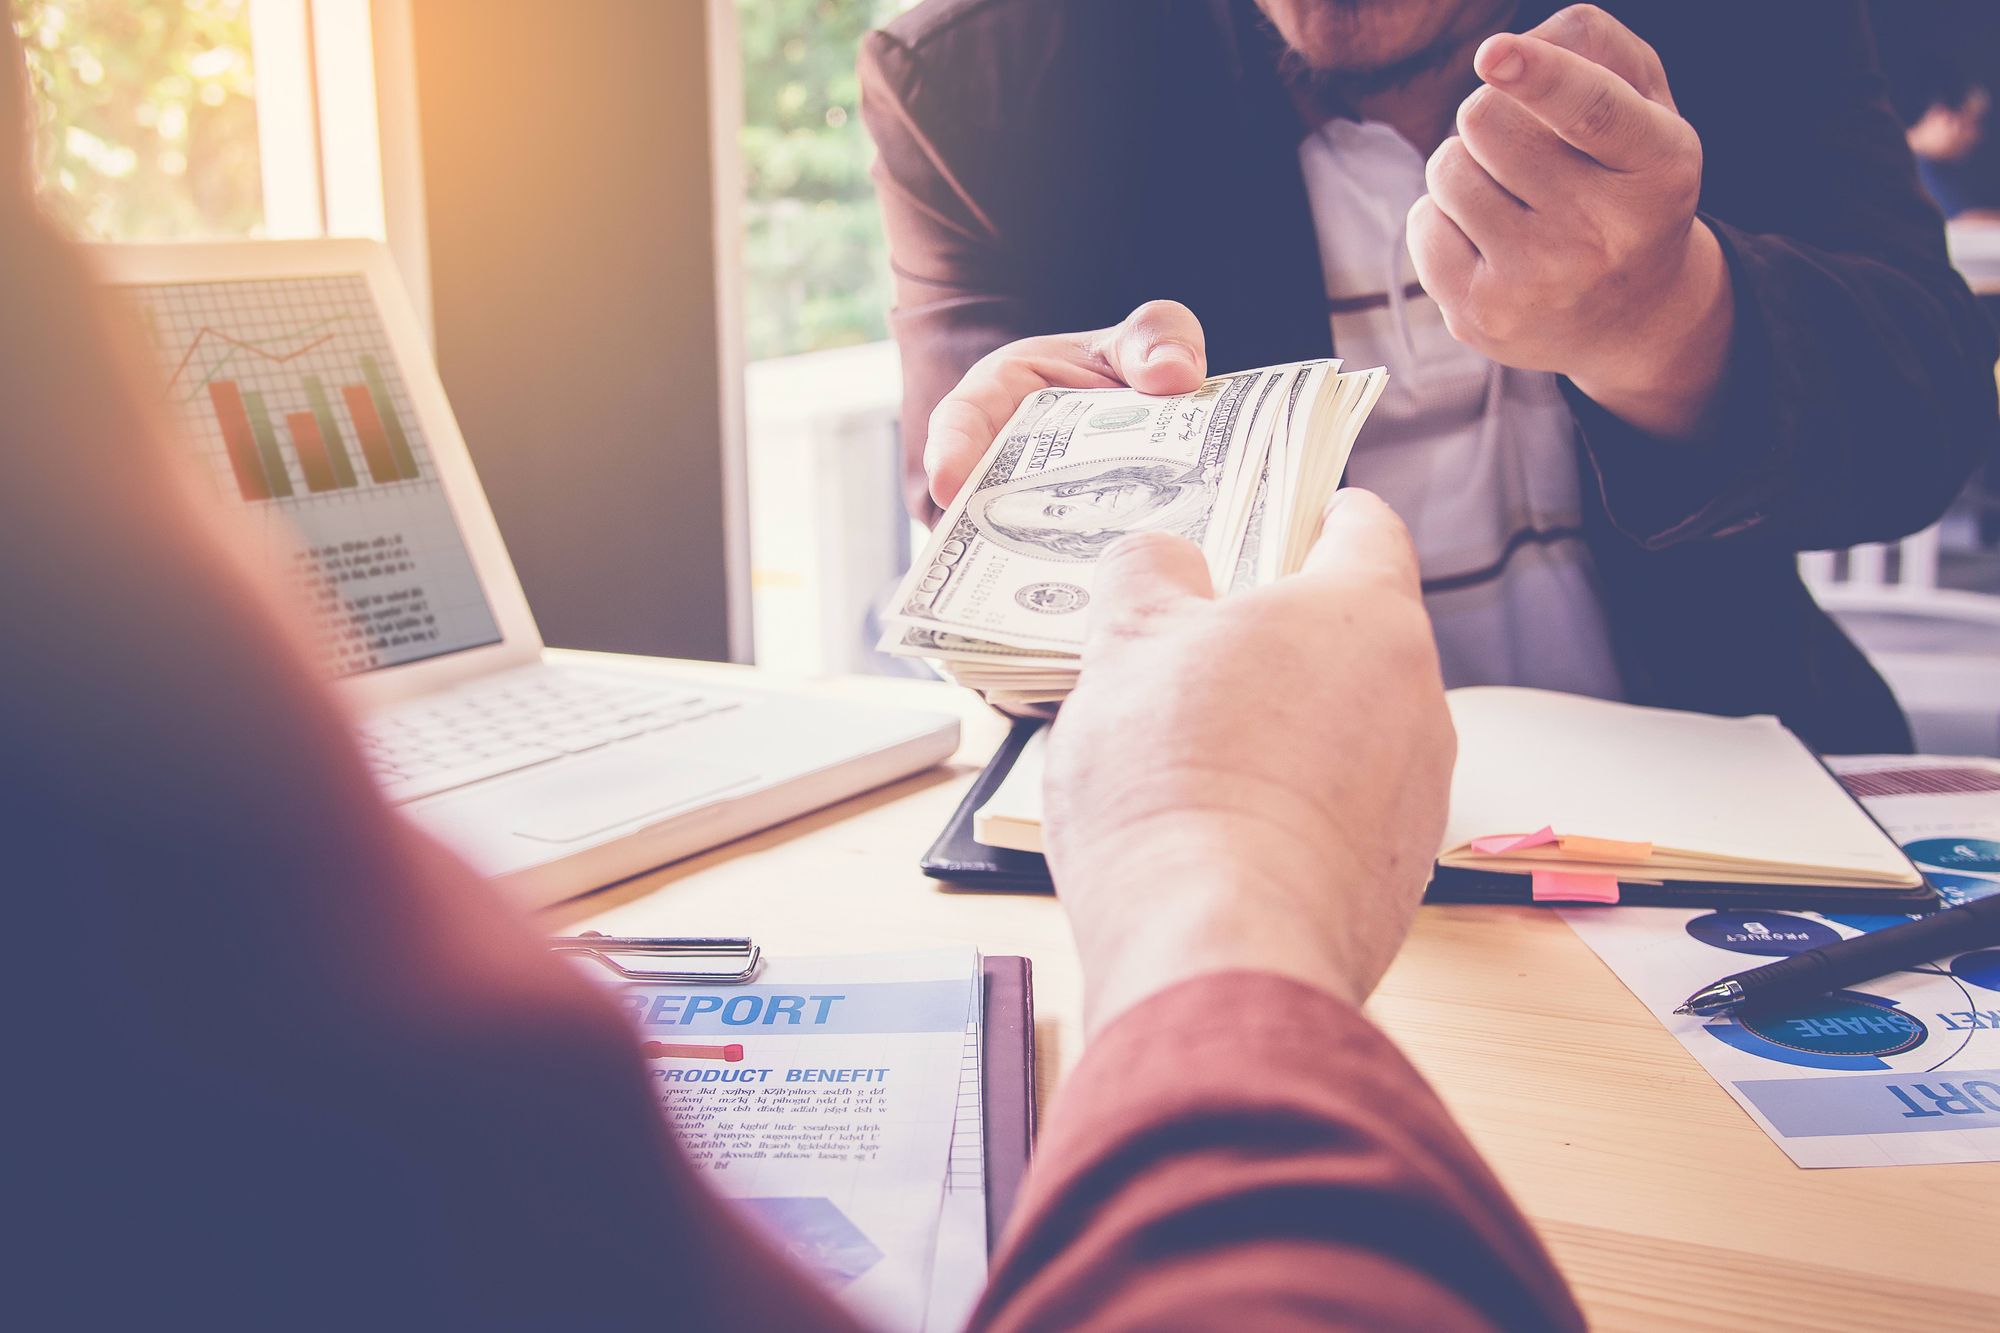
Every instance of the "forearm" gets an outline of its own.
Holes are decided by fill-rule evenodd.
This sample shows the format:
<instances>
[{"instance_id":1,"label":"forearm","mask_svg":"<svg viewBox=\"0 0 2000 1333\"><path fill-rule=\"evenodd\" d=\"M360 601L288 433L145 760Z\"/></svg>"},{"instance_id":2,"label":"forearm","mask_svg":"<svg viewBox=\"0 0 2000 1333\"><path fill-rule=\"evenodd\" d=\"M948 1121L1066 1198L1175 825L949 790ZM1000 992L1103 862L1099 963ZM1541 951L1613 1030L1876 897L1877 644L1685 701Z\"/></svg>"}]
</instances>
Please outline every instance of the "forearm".
<instances>
[{"instance_id":1,"label":"forearm","mask_svg":"<svg viewBox=\"0 0 2000 1333\"><path fill-rule=\"evenodd\" d=\"M1327 865L1283 822L1256 823L1255 801L1245 801L1226 823L1178 812L1137 824L1135 833L1119 839L1116 863L1107 865L1094 844L1073 852L1065 842L1055 860L1059 884L1092 882L1089 894L1070 894L1066 907L1084 966L1086 1029L1094 1035L1162 992L1210 974L1248 970L1285 978L1358 1006L1366 996L1347 921L1327 930L1323 905L1330 883L1368 883L1370 872L1354 865ZM1399 932L1382 950L1391 956L1407 924L1405 911L1375 933ZM1253 827L1262 856L1246 855L1241 842Z\"/></svg>"},{"instance_id":2,"label":"forearm","mask_svg":"<svg viewBox=\"0 0 2000 1333\"><path fill-rule=\"evenodd\" d=\"M1241 971L1211 974L1150 996L1096 1037L1049 1119L1023 1204L974 1325L982 1329L1192 1326L1355 1328L1581 1327L1580 1315L1532 1232L1416 1073L1353 1006L1291 979Z\"/></svg>"}]
</instances>

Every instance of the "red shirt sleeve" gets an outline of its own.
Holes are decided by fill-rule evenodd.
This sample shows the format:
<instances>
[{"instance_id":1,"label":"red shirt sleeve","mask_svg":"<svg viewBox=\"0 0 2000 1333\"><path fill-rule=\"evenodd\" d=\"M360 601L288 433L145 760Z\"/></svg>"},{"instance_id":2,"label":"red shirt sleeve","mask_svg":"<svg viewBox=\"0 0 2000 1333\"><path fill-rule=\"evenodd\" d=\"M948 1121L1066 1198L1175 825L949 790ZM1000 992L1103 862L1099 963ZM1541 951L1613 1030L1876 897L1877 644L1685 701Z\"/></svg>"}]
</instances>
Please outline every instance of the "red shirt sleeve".
<instances>
[{"instance_id":1,"label":"red shirt sleeve","mask_svg":"<svg viewBox=\"0 0 2000 1333\"><path fill-rule=\"evenodd\" d=\"M0 1317L6 1327L852 1329L851 1319L706 1188L667 1130L630 1029L602 993L549 953L492 889L385 806L306 644L230 545L242 516L193 503L202 480L168 448L137 374L122 375L115 311L73 253L0 185L0 626L0 845L6 845L13 951L5 973L20 1021L9 1036L7 1199L23 1219ZM0 150L14 107L0 78ZM0 69L16 53L0 24Z\"/></svg>"},{"instance_id":2,"label":"red shirt sleeve","mask_svg":"<svg viewBox=\"0 0 2000 1333\"><path fill-rule=\"evenodd\" d=\"M1536 1236L1427 1085L1389 1041L1354 1008L1297 981L1256 973L1225 973L1183 982L1121 1017L1091 1045L1051 1115L1024 1198L973 1326L990 1330L1202 1327L1356 1329L1582 1328L1582 1316Z\"/></svg>"},{"instance_id":3,"label":"red shirt sleeve","mask_svg":"<svg viewBox=\"0 0 2000 1333\"><path fill-rule=\"evenodd\" d=\"M7 738L0 837L10 849L19 940L7 977L33 1017L14 1035L10 1199L36 1223L20 1243L18 1304L92 1327L199 1314L205 1326L316 1327L516 1327L848 1328L852 1321L705 1190L663 1126L629 1032L604 998L549 956L492 893L385 807L304 644L217 534L232 518L199 507L112 353L111 323L77 258L0 191L0 289L11 301L0 329L0 569L0 621L14 634L0 660L0 735ZM1190 982L1125 1018L1092 1047L1051 1126L1028 1206L979 1319L987 1327L1348 1324L1445 1328L1488 1321L1575 1325L1576 1315L1533 1237L1409 1067L1356 1013L1301 985L1245 974Z\"/></svg>"}]
</instances>

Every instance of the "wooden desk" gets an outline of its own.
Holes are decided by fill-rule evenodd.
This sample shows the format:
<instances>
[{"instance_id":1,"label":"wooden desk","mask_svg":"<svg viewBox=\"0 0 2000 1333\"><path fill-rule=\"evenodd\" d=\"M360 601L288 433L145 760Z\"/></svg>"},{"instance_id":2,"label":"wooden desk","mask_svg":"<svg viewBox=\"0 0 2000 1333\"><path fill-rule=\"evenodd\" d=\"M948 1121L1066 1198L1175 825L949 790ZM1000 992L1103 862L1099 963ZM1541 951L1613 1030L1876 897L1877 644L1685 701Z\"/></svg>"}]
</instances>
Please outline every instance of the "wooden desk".
<instances>
[{"instance_id":1,"label":"wooden desk","mask_svg":"<svg viewBox=\"0 0 2000 1333\"><path fill-rule=\"evenodd\" d=\"M1994 1328L2000 1325L2000 1165L1799 1170L1553 914L1533 908L1425 907L1411 941L1369 1008L1431 1080L1546 1238L1596 1327L1604 1329L1737 1328ZM952 765L547 913L548 928L687 934L749 933L778 954L966 944L1034 959L1042 1106L1080 1054L1080 975L1059 906L1051 897L955 892L919 875L915 863L1004 729L997 718L954 687L903 681L838 681L824 689L954 712L964 717L964 744Z\"/></svg>"}]
</instances>

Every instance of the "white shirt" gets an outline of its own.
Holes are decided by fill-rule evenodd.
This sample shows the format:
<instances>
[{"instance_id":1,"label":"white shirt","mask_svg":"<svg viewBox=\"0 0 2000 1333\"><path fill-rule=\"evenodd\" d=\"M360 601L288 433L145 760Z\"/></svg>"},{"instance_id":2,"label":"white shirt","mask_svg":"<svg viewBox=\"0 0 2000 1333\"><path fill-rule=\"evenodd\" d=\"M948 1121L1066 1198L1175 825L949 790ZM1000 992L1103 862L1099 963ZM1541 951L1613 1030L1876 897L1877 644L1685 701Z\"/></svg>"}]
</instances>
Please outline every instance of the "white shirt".
<instances>
[{"instance_id":1,"label":"white shirt","mask_svg":"<svg viewBox=\"0 0 2000 1333\"><path fill-rule=\"evenodd\" d=\"M1452 339L1437 304L1419 288L1408 254L1404 222L1409 208L1425 191L1423 158L1399 132L1385 124L1335 119L1300 145L1301 166L1318 236L1336 354L1352 369L1386 365L1391 380L1360 437L1346 474L1355 484L1377 492L1400 514L1414 535L1447 686L1501 684L1534 686L1610 698L1623 696L1590 557L1579 530L1581 510L1573 418L1554 375L1506 368Z\"/></svg>"}]
</instances>

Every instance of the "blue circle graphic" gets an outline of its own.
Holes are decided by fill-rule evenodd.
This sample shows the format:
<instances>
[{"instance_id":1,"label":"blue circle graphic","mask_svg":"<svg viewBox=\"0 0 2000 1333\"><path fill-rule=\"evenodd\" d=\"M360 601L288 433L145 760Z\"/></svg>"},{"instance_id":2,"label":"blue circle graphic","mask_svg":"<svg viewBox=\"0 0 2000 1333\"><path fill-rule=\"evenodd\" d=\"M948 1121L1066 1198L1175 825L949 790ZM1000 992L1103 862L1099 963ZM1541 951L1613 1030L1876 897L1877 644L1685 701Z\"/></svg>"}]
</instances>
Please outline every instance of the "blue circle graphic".
<instances>
[{"instance_id":1,"label":"blue circle graphic","mask_svg":"<svg viewBox=\"0 0 2000 1333\"><path fill-rule=\"evenodd\" d=\"M1848 990L1811 1000L1761 1011L1753 1009L1736 1015L1738 1025L1773 1046L1810 1055L1852 1058L1893 1056L1913 1049L1924 1042L1928 1032L1920 1021L1896 1008L1892 1002Z\"/></svg>"},{"instance_id":2,"label":"blue circle graphic","mask_svg":"<svg viewBox=\"0 0 2000 1333\"><path fill-rule=\"evenodd\" d=\"M1929 838L1906 844L1904 850L1911 858L1924 864L1947 870L1992 871L2000 870L2000 841L1978 838Z\"/></svg>"},{"instance_id":3,"label":"blue circle graphic","mask_svg":"<svg viewBox=\"0 0 2000 1333\"><path fill-rule=\"evenodd\" d=\"M1943 906L1952 907L2000 892L2000 881L1981 877L1932 871L1924 876L1937 891Z\"/></svg>"},{"instance_id":4,"label":"blue circle graphic","mask_svg":"<svg viewBox=\"0 0 2000 1333\"><path fill-rule=\"evenodd\" d=\"M1759 956L1786 956L1837 942L1842 938L1840 934L1822 922L1781 912L1737 911L1718 911L1689 921L1685 928L1694 939L1725 950Z\"/></svg>"},{"instance_id":5,"label":"blue circle graphic","mask_svg":"<svg viewBox=\"0 0 2000 1333\"><path fill-rule=\"evenodd\" d=\"M1960 955L1951 965L1950 971L1957 978L1983 989L2000 992L2000 949L1984 949Z\"/></svg>"}]
</instances>

